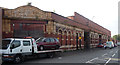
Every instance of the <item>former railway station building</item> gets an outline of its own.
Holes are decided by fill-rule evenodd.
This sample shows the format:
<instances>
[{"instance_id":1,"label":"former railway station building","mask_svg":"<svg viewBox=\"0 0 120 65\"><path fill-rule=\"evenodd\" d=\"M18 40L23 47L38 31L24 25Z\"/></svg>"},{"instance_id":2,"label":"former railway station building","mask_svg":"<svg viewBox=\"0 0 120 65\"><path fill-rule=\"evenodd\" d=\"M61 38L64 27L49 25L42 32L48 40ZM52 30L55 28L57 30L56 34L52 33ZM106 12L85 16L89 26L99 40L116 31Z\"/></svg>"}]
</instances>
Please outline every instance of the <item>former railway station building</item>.
<instances>
[{"instance_id":1,"label":"former railway station building","mask_svg":"<svg viewBox=\"0 0 120 65\"><path fill-rule=\"evenodd\" d=\"M65 17L56 13L52 12L44 11L36 7L29 4L27 5L21 6L14 9L0 8L0 16L2 16L2 19L1 17L0 22L2 22L2 38L17 37L23 37L30 36L35 38L42 37L53 37L58 38L61 44L63 49L79 49L92 48L97 47L95 46L99 44L97 43L103 43L107 41L111 36L111 32L107 29L90 20L76 12L74 12L74 16Z\"/></svg>"}]
</instances>

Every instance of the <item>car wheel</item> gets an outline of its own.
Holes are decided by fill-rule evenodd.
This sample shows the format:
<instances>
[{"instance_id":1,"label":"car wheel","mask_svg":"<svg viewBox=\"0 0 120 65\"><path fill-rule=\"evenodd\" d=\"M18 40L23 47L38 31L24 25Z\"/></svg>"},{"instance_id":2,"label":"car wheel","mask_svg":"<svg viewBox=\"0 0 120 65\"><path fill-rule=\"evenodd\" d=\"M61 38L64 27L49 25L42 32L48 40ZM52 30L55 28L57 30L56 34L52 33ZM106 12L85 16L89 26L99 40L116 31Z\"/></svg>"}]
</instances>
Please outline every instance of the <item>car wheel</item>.
<instances>
[{"instance_id":1,"label":"car wheel","mask_svg":"<svg viewBox=\"0 0 120 65\"><path fill-rule=\"evenodd\" d=\"M20 56L16 56L14 59L14 63L20 63L21 61L21 57Z\"/></svg>"},{"instance_id":2,"label":"car wheel","mask_svg":"<svg viewBox=\"0 0 120 65\"><path fill-rule=\"evenodd\" d=\"M41 46L39 47L40 51L44 50L44 48L45 47Z\"/></svg>"}]
</instances>

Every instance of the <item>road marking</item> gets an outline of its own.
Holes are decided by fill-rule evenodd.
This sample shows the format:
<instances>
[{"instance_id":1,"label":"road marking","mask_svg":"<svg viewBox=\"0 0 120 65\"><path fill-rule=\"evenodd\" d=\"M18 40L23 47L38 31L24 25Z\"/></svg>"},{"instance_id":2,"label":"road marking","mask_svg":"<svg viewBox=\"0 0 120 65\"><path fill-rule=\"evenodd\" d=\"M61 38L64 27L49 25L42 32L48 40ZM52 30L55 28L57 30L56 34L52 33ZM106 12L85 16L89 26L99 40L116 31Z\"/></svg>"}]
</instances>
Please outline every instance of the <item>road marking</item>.
<instances>
[{"instance_id":1,"label":"road marking","mask_svg":"<svg viewBox=\"0 0 120 65\"><path fill-rule=\"evenodd\" d=\"M116 58L111 58L111 60L120 61L120 59ZM104 59L108 59L110 58L106 58Z\"/></svg>"},{"instance_id":2,"label":"road marking","mask_svg":"<svg viewBox=\"0 0 120 65\"><path fill-rule=\"evenodd\" d=\"M86 63L93 63L91 61L87 61Z\"/></svg>"},{"instance_id":3,"label":"road marking","mask_svg":"<svg viewBox=\"0 0 120 65\"><path fill-rule=\"evenodd\" d=\"M108 60L102 59L98 59L96 60L106 61Z\"/></svg>"},{"instance_id":4,"label":"road marking","mask_svg":"<svg viewBox=\"0 0 120 65\"><path fill-rule=\"evenodd\" d=\"M114 54L111 56L114 57L116 55Z\"/></svg>"},{"instance_id":5,"label":"road marking","mask_svg":"<svg viewBox=\"0 0 120 65\"><path fill-rule=\"evenodd\" d=\"M58 57L58 59L62 59L62 57Z\"/></svg>"},{"instance_id":6,"label":"road marking","mask_svg":"<svg viewBox=\"0 0 120 65\"><path fill-rule=\"evenodd\" d=\"M102 55L102 57L109 54L106 53Z\"/></svg>"},{"instance_id":7,"label":"road marking","mask_svg":"<svg viewBox=\"0 0 120 65\"><path fill-rule=\"evenodd\" d=\"M108 64L110 61L111 60L118 60L116 61L120 60L120 59L112 58L104 58L109 60L104 64L104 65ZM115 53L119 52L117 51L111 56L114 57L115 55ZM108 53L110 53L114 52L112 51L110 52Z\"/></svg>"},{"instance_id":8,"label":"road marking","mask_svg":"<svg viewBox=\"0 0 120 65\"><path fill-rule=\"evenodd\" d=\"M110 53L114 52L112 51L108 52Z\"/></svg>"},{"instance_id":9,"label":"road marking","mask_svg":"<svg viewBox=\"0 0 120 65\"><path fill-rule=\"evenodd\" d=\"M118 53L118 49L117 51L114 53Z\"/></svg>"},{"instance_id":10,"label":"road marking","mask_svg":"<svg viewBox=\"0 0 120 65\"><path fill-rule=\"evenodd\" d=\"M86 62L87 63L93 63L90 61L96 60L94 59L98 59L98 57L94 58Z\"/></svg>"},{"instance_id":11,"label":"road marking","mask_svg":"<svg viewBox=\"0 0 120 65\"><path fill-rule=\"evenodd\" d=\"M110 57L108 60L104 65L106 65L108 63L110 63L108 62L112 59Z\"/></svg>"}]
</instances>

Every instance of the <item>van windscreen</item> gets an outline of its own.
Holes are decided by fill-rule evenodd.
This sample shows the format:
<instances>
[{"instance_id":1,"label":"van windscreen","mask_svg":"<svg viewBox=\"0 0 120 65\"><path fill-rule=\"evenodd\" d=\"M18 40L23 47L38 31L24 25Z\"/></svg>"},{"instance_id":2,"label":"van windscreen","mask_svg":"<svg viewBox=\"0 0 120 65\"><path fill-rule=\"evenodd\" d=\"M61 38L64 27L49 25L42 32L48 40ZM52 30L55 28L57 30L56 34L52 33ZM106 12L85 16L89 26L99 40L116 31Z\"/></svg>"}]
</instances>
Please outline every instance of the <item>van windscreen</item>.
<instances>
[{"instance_id":1,"label":"van windscreen","mask_svg":"<svg viewBox=\"0 0 120 65\"><path fill-rule=\"evenodd\" d=\"M2 49L7 49L11 41L12 40L2 40Z\"/></svg>"}]
</instances>

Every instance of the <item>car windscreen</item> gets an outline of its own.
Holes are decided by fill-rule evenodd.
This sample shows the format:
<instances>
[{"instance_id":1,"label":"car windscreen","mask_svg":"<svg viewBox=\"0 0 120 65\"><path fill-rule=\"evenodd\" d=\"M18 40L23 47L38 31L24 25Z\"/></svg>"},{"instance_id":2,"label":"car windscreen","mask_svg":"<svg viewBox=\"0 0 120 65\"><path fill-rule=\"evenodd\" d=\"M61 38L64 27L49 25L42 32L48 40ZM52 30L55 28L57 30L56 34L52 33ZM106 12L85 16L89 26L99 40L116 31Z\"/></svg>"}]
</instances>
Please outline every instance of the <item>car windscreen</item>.
<instances>
[{"instance_id":1,"label":"car windscreen","mask_svg":"<svg viewBox=\"0 0 120 65\"><path fill-rule=\"evenodd\" d=\"M2 40L2 49L7 49L11 41L12 40Z\"/></svg>"},{"instance_id":2,"label":"car windscreen","mask_svg":"<svg viewBox=\"0 0 120 65\"><path fill-rule=\"evenodd\" d=\"M59 42L59 40L55 38L55 41L58 42Z\"/></svg>"},{"instance_id":3,"label":"car windscreen","mask_svg":"<svg viewBox=\"0 0 120 65\"><path fill-rule=\"evenodd\" d=\"M43 42L43 39L45 38L38 38L40 39L36 40L37 44L39 42Z\"/></svg>"}]
</instances>

